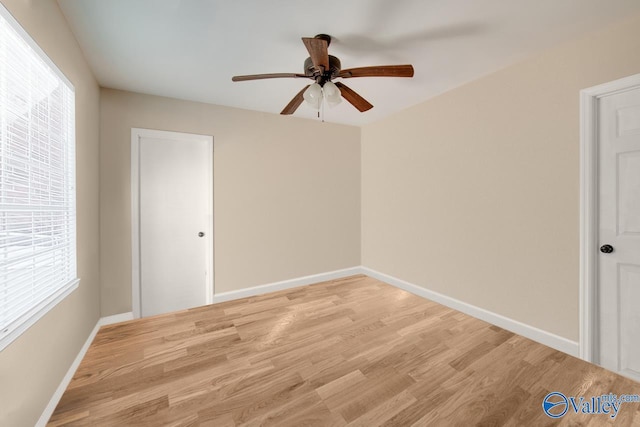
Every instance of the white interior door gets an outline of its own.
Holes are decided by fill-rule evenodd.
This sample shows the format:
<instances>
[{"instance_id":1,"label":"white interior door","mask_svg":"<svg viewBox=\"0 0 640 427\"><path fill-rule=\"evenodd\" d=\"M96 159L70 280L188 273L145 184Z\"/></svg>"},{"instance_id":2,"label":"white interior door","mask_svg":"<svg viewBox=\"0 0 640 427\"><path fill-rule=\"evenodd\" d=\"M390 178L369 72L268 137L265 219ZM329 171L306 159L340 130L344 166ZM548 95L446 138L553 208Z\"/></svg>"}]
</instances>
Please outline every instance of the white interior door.
<instances>
[{"instance_id":1,"label":"white interior door","mask_svg":"<svg viewBox=\"0 0 640 427\"><path fill-rule=\"evenodd\" d=\"M140 312L143 317L208 304L212 295L211 270L212 255L210 249L212 225L211 199L212 141L210 137L155 131L146 131L138 135L139 241L139 276Z\"/></svg>"},{"instance_id":2,"label":"white interior door","mask_svg":"<svg viewBox=\"0 0 640 427\"><path fill-rule=\"evenodd\" d=\"M600 98L598 110L599 124L598 146L599 154L599 223L598 296L599 328L598 332L600 347L599 356L600 364L604 367L640 381L640 88Z\"/></svg>"}]
</instances>

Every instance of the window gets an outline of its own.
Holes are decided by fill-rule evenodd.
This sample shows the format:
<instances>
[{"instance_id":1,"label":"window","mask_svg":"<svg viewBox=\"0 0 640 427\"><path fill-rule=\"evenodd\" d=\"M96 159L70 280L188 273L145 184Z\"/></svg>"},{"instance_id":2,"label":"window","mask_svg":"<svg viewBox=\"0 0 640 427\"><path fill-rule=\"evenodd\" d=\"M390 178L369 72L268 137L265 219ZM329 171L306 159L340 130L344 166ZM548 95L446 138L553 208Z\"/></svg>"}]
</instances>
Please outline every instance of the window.
<instances>
[{"instance_id":1,"label":"window","mask_svg":"<svg viewBox=\"0 0 640 427\"><path fill-rule=\"evenodd\" d=\"M4 7L0 4L0 351L78 286L76 263L75 171L75 121L74 88L52 62L14 19Z\"/></svg>"}]
</instances>

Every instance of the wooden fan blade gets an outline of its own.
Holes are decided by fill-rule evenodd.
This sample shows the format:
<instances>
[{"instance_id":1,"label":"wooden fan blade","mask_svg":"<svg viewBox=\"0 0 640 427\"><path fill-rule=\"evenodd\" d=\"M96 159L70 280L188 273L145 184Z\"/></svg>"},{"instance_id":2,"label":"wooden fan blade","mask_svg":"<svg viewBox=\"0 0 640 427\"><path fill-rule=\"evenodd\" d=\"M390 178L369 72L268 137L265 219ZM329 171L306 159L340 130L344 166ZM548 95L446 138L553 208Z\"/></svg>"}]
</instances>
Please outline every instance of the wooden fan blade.
<instances>
[{"instance_id":1,"label":"wooden fan blade","mask_svg":"<svg viewBox=\"0 0 640 427\"><path fill-rule=\"evenodd\" d=\"M326 40L318 38L302 38L303 43L308 51L313 63L316 68L322 67L322 72L329 70L328 44Z\"/></svg>"},{"instance_id":2,"label":"wooden fan blade","mask_svg":"<svg viewBox=\"0 0 640 427\"><path fill-rule=\"evenodd\" d=\"M307 85L294 96L293 98L282 111L280 114L285 115L290 115L294 113L304 100L303 95L304 91L311 85Z\"/></svg>"},{"instance_id":3,"label":"wooden fan blade","mask_svg":"<svg viewBox=\"0 0 640 427\"><path fill-rule=\"evenodd\" d=\"M343 78L362 77L413 77L414 73L413 65L406 64L408 65L393 65L375 66L345 69L340 71L339 76Z\"/></svg>"},{"instance_id":4,"label":"wooden fan blade","mask_svg":"<svg viewBox=\"0 0 640 427\"><path fill-rule=\"evenodd\" d=\"M233 76L231 81L243 81L264 79L279 78L312 78L303 74L291 73L272 73L270 74L261 74L251 75Z\"/></svg>"},{"instance_id":5,"label":"wooden fan blade","mask_svg":"<svg viewBox=\"0 0 640 427\"><path fill-rule=\"evenodd\" d=\"M371 109L374 106L371 104L354 91L345 85L340 82L336 82L335 84L340 90L343 97L357 109L361 112L363 112Z\"/></svg>"}]
</instances>

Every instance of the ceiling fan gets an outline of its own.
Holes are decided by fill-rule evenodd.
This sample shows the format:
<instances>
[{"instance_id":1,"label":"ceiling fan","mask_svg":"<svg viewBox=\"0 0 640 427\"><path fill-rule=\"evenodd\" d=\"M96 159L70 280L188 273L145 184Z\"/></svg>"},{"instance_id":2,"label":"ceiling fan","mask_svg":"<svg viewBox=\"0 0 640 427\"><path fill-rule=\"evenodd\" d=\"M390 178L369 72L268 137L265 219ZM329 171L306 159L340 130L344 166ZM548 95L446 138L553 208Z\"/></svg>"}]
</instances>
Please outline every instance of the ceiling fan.
<instances>
[{"instance_id":1,"label":"ceiling fan","mask_svg":"<svg viewBox=\"0 0 640 427\"><path fill-rule=\"evenodd\" d=\"M330 106L340 103L340 95L361 112L371 109L373 105L347 86L340 82L333 83L332 80L336 78L373 77L413 77L414 70L412 65L392 65L374 66L345 69L341 69L341 61L336 57L328 54L328 47L331 42L331 36L324 34L319 34L312 38L301 38L310 56L304 63L304 73L278 73L234 76L231 81L243 81L276 78L304 78L314 80L316 82L306 86L298 92L282 111L282 115L289 115L294 113L304 100L318 110L324 98Z\"/></svg>"}]
</instances>

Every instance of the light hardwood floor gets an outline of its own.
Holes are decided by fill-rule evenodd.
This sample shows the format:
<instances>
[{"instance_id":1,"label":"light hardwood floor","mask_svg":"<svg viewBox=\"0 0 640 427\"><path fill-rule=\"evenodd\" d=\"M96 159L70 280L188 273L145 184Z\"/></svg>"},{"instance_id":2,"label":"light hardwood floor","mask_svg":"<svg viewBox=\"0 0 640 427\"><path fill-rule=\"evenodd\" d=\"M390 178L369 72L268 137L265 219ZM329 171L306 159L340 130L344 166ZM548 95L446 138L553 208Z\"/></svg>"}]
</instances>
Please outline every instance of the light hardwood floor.
<instances>
[{"instance_id":1,"label":"light hardwood floor","mask_svg":"<svg viewBox=\"0 0 640 427\"><path fill-rule=\"evenodd\" d=\"M365 276L352 277L265 295L102 327L50 420L49 425L246 426L270 425L283 426L371 426L574 425L640 425L640 403L624 403L614 420L605 415L576 415L571 412L556 421L543 414L542 399L553 390L569 396L591 396L605 394L640 394L640 384L527 339Z\"/></svg>"}]
</instances>

